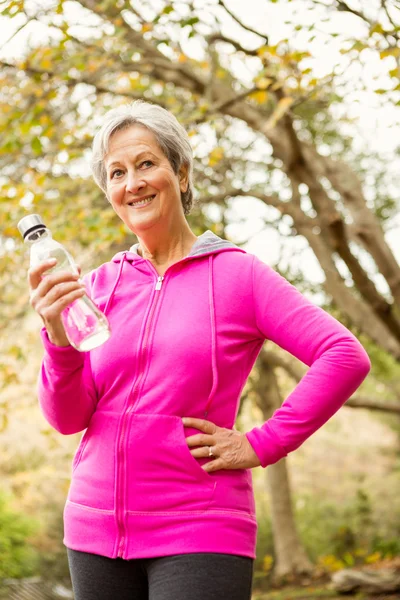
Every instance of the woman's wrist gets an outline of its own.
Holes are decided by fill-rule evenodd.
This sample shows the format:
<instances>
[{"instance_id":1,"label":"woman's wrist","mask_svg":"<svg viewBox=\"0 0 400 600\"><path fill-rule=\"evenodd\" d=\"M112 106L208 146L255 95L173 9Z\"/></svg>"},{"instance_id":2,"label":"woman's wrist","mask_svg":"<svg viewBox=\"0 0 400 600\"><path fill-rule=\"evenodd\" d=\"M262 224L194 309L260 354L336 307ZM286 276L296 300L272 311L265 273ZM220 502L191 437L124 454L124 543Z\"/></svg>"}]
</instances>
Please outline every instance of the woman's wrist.
<instances>
[{"instance_id":1,"label":"woman's wrist","mask_svg":"<svg viewBox=\"0 0 400 600\"><path fill-rule=\"evenodd\" d=\"M66 347L71 345L68 339L62 326L62 331L53 328L45 325L49 340L53 344L60 347Z\"/></svg>"}]
</instances>

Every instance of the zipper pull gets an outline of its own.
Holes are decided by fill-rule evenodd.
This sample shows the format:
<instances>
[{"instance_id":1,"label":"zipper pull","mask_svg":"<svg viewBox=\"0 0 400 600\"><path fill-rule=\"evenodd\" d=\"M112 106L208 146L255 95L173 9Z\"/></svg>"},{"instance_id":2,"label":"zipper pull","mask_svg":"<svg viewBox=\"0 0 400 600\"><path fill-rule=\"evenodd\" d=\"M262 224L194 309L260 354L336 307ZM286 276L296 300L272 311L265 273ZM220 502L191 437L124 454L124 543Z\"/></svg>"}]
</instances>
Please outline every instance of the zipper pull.
<instances>
[{"instance_id":1,"label":"zipper pull","mask_svg":"<svg viewBox=\"0 0 400 600\"><path fill-rule=\"evenodd\" d=\"M164 281L164 277L163 276L159 276L156 284L155 290L161 290L163 279Z\"/></svg>"}]
</instances>

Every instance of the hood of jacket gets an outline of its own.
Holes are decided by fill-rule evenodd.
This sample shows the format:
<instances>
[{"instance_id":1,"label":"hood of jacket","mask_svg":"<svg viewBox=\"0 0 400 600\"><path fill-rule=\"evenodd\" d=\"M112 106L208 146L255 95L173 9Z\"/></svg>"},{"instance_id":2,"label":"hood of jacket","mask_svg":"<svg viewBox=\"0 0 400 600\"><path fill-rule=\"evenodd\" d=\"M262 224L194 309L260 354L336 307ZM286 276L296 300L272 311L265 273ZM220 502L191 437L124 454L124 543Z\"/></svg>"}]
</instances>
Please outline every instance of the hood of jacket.
<instances>
[{"instance_id":1,"label":"hood of jacket","mask_svg":"<svg viewBox=\"0 0 400 600\"><path fill-rule=\"evenodd\" d=\"M234 250L243 251L233 243L223 239L218 236L208 229L207 231L200 235L192 247L190 252L183 260L208 254L215 253L229 249ZM143 258L138 254L139 242L130 247L129 251L118 252L111 260L115 262L120 262L125 259L132 262L134 261L136 257Z\"/></svg>"}]
</instances>

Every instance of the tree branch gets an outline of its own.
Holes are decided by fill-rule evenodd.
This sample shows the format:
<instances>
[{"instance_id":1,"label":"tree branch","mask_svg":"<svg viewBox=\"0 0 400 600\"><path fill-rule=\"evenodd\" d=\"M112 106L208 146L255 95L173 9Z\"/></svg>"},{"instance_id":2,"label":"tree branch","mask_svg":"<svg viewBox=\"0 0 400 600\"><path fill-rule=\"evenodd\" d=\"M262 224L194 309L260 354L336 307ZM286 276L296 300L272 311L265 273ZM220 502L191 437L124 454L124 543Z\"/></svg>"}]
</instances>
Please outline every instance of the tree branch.
<instances>
[{"instance_id":1,"label":"tree branch","mask_svg":"<svg viewBox=\"0 0 400 600\"><path fill-rule=\"evenodd\" d=\"M396 404L391 402L377 400L359 396L355 396L346 401L344 406L348 406L354 408L368 409L368 410L388 412L400 415L400 404Z\"/></svg>"},{"instance_id":2,"label":"tree branch","mask_svg":"<svg viewBox=\"0 0 400 600\"><path fill-rule=\"evenodd\" d=\"M238 102L242 101L251 94L260 90L256 87L244 91L227 99L220 100L208 108L202 115L191 122L191 123L196 125L200 124L204 122L212 116L228 108L234 104Z\"/></svg>"},{"instance_id":3,"label":"tree branch","mask_svg":"<svg viewBox=\"0 0 400 600\"><path fill-rule=\"evenodd\" d=\"M381 6L385 13L389 21L393 27L395 29L396 29L396 25L393 20L389 12L388 8L386 4L386 0L381 0Z\"/></svg>"},{"instance_id":4,"label":"tree branch","mask_svg":"<svg viewBox=\"0 0 400 600\"><path fill-rule=\"evenodd\" d=\"M134 30L124 19L115 3L109 2L106 8L95 0L76 0L83 6L97 15L104 20L107 20L124 32L124 40L131 47L138 48L146 61L146 65L152 67L151 71L152 76L166 82L171 82L178 86L185 87L193 92L203 93L205 88L205 81L190 68L183 63L174 62L161 53L159 49L151 42L144 39L142 34ZM139 70L141 64L132 62L132 70ZM122 17L122 22L116 24L116 20Z\"/></svg>"},{"instance_id":5,"label":"tree branch","mask_svg":"<svg viewBox=\"0 0 400 600\"><path fill-rule=\"evenodd\" d=\"M299 383L305 373L301 366L289 358L282 356L277 352L263 348L262 352L260 354L260 360L273 368L282 368L296 383ZM400 415L400 403L395 403L382 400L368 398L356 395L347 400L344 406L355 408L366 409L376 411L380 411L392 413Z\"/></svg>"},{"instance_id":6,"label":"tree branch","mask_svg":"<svg viewBox=\"0 0 400 600\"><path fill-rule=\"evenodd\" d=\"M344 12L348 12L358 17L363 20L370 25L372 25L373 24L371 20L367 18L365 14L350 7L348 5L344 0L336 0L337 2L338 10Z\"/></svg>"},{"instance_id":7,"label":"tree branch","mask_svg":"<svg viewBox=\"0 0 400 600\"><path fill-rule=\"evenodd\" d=\"M227 43L231 45L238 51L245 53L246 55L253 56L257 57L258 55L257 50L249 50L245 48L238 42L219 33L214 33L207 37L207 41L208 40L210 44L216 41L221 41Z\"/></svg>"},{"instance_id":8,"label":"tree branch","mask_svg":"<svg viewBox=\"0 0 400 600\"><path fill-rule=\"evenodd\" d=\"M96 82L93 77L82 77L78 78L70 77L67 81L63 81L63 84L69 87L82 83L94 87L98 93L103 94L110 93L108 94L123 96L132 99L143 99L143 95L132 91L120 91L108 88ZM54 79L60 75L56 72L37 68L24 64L23 68L4 60L0 60L0 65L17 70L22 70L31 75L36 74L42 75L45 74ZM163 106L163 103L157 99L157 103Z\"/></svg>"},{"instance_id":9,"label":"tree branch","mask_svg":"<svg viewBox=\"0 0 400 600\"><path fill-rule=\"evenodd\" d=\"M230 17L244 29L264 39L265 41L265 45L268 45L269 41L267 36L266 35L259 32L246 25L235 15L226 7L224 0L218 0L218 4L228 13Z\"/></svg>"},{"instance_id":10,"label":"tree branch","mask_svg":"<svg viewBox=\"0 0 400 600\"><path fill-rule=\"evenodd\" d=\"M27 18L27 21L19 27L16 31L11 34L9 38L8 38L4 41L3 42L0 47L0 50L3 50L6 45L19 33L31 22L36 20L35 17L30 17L32 18Z\"/></svg>"}]
</instances>

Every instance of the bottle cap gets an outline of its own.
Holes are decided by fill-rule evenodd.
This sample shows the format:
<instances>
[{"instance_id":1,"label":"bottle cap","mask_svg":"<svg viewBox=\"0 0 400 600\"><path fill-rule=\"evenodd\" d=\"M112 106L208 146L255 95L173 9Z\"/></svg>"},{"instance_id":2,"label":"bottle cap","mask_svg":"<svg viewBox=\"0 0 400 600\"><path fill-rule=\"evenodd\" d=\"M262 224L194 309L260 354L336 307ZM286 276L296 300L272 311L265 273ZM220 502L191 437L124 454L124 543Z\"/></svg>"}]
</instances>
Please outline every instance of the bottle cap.
<instances>
[{"instance_id":1,"label":"bottle cap","mask_svg":"<svg viewBox=\"0 0 400 600\"><path fill-rule=\"evenodd\" d=\"M40 228L44 228L45 226L40 216L36 214L32 214L24 217L18 222L17 227L23 238L31 232L35 230Z\"/></svg>"}]
</instances>

